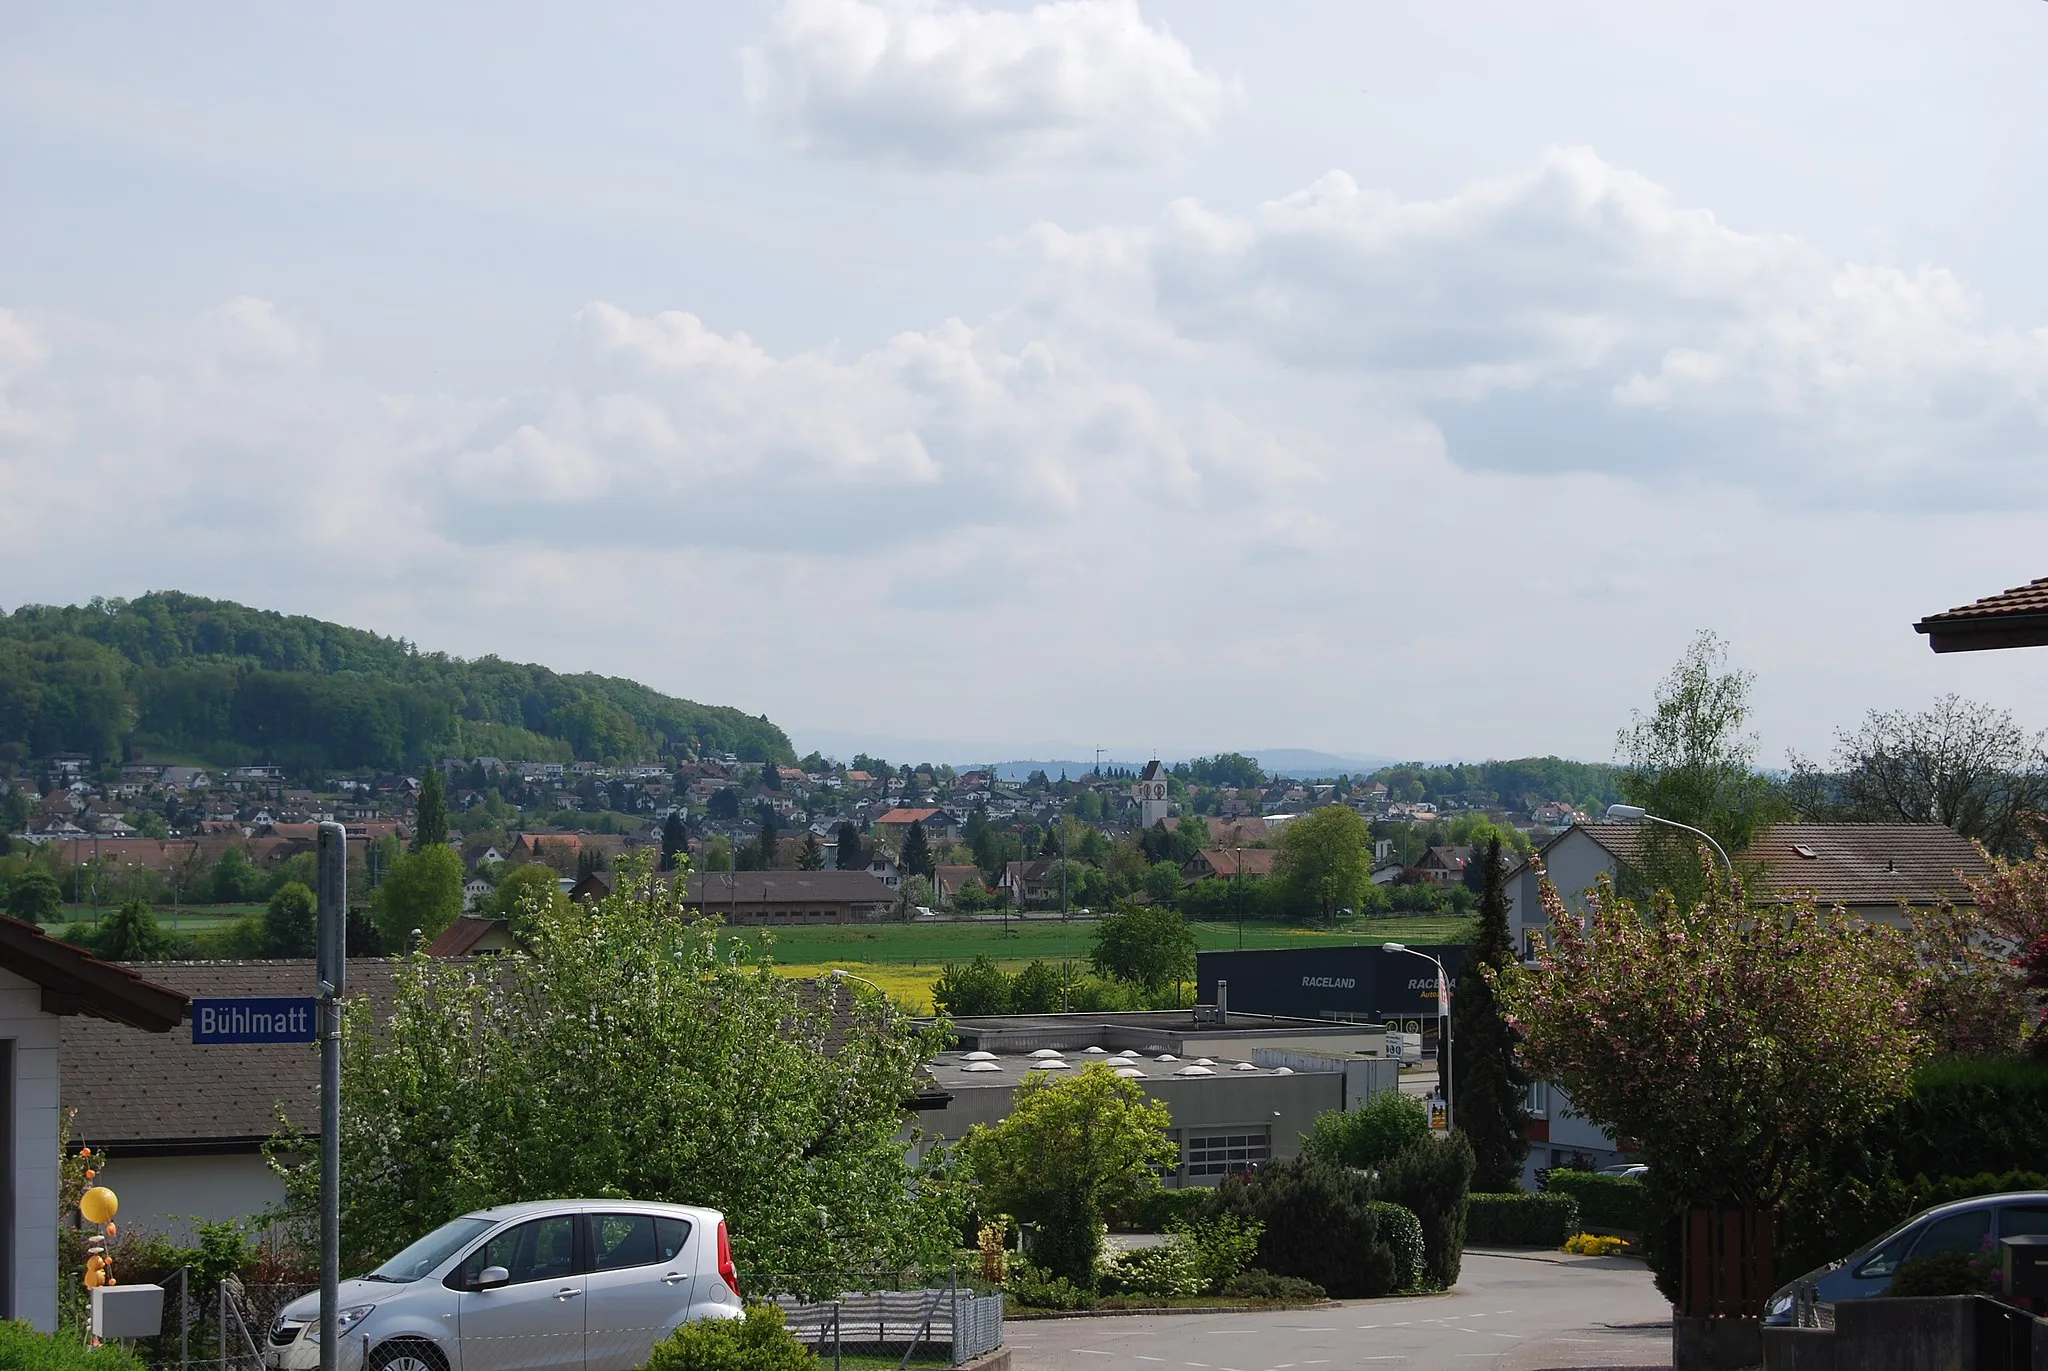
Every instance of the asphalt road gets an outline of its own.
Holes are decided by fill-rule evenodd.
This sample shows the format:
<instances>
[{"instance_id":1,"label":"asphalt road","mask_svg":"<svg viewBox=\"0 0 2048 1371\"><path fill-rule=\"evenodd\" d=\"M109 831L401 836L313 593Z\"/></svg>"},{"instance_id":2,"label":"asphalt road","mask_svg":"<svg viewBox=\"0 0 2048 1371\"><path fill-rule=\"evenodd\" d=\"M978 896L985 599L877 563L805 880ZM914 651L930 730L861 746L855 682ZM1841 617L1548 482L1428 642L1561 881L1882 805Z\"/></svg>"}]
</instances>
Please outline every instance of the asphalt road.
<instances>
[{"instance_id":1,"label":"asphalt road","mask_svg":"<svg viewBox=\"0 0 2048 1371\"><path fill-rule=\"evenodd\" d=\"M1350 1302L1327 1308L1269 1313L1091 1317L1007 1322L1005 1331L1016 1371L1462 1371L1578 1371L1582 1368L1669 1368L1671 1308L1656 1292L1642 1264L1622 1259L1548 1260L1467 1253L1458 1287L1446 1295Z\"/></svg>"}]
</instances>

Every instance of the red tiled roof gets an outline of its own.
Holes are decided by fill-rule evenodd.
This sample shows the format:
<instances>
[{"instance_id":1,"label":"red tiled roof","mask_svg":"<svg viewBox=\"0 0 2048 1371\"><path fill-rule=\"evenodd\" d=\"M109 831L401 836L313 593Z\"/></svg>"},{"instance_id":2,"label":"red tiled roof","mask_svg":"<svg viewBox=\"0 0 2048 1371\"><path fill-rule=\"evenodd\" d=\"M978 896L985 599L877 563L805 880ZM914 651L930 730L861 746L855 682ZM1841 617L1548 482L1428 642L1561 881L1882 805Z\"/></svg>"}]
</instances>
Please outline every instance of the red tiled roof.
<instances>
[{"instance_id":1,"label":"red tiled roof","mask_svg":"<svg viewBox=\"0 0 2048 1371\"><path fill-rule=\"evenodd\" d=\"M1278 850L1267 848L1233 849L1208 848L1201 852L1201 858L1220 876L1230 876L1241 873L1248 876L1269 876L1274 872Z\"/></svg>"},{"instance_id":2,"label":"red tiled roof","mask_svg":"<svg viewBox=\"0 0 2048 1371\"><path fill-rule=\"evenodd\" d=\"M907 825L913 822L926 822L941 812L935 808L896 808L874 819L874 824L900 824Z\"/></svg>"},{"instance_id":3,"label":"red tiled roof","mask_svg":"<svg viewBox=\"0 0 2048 1371\"><path fill-rule=\"evenodd\" d=\"M1776 824L1758 835L1746 851L1736 854L1738 865L1761 864L1762 870L1749 885L1750 897L1770 902L1811 895L1821 904L1864 905L1931 905L1946 899L1967 903L1972 897L1962 877L1989 875L1989 866L1973 844L1942 824ZM1649 825L1631 822L1598 821L1575 826L1546 845L1545 851L1579 832L1594 840L1624 866L1641 862Z\"/></svg>"},{"instance_id":4,"label":"red tiled roof","mask_svg":"<svg viewBox=\"0 0 2048 1371\"><path fill-rule=\"evenodd\" d=\"M502 918L484 918L464 915L457 918L424 948L426 955L434 957L452 957L468 955L479 941L495 931L509 928L509 921Z\"/></svg>"},{"instance_id":5,"label":"red tiled roof","mask_svg":"<svg viewBox=\"0 0 2048 1371\"><path fill-rule=\"evenodd\" d=\"M1931 648L1938 652L2040 645L2048 644L2048 576L1926 618L1914 625L1916 631L1929 637Z\"/></svg>"},{"instance_id":6,"label":"red tiled roof","mask_svg":"<svg viewBox=\"0 0 2048 1371\"><path fill-rule=\"evenodd\" d=\"M186 996L122 966L96 959L84 950L52 938L32 924L0 916L0 967L39 986L44 1013L61 1016L84 1015L152 1033L167 1033L183 1020L187 1004Z\"/></svg>"}]
</instances>

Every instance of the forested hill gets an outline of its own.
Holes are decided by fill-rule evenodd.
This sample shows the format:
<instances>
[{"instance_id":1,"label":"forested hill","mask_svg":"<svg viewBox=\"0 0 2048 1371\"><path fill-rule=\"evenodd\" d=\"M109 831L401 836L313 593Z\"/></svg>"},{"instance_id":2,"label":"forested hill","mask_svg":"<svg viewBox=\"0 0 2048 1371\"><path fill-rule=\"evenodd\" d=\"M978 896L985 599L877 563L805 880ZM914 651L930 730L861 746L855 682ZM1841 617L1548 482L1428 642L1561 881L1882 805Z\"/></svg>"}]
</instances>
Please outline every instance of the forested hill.
<instances>
[{"instance_id":1,"label":"forested hill","mask_svg":"<svg viewBox=\"0 0 2048 1371\"><path fill-rule=\"evenodd\" d=\"M102 762L140 755L227 764L270 763L302 775L324 770L412 770L440 756L616 762L690 753L734 752L746 760L794 760L788 737L765 718L669 697L627 679L566 674L489 657L466 661L342 625L173 592L152 592L132 601L96 599L84 607L25 606L0 616L0 759L17 761L61 751L90 753Z\"/></svg>"}]
</instances>

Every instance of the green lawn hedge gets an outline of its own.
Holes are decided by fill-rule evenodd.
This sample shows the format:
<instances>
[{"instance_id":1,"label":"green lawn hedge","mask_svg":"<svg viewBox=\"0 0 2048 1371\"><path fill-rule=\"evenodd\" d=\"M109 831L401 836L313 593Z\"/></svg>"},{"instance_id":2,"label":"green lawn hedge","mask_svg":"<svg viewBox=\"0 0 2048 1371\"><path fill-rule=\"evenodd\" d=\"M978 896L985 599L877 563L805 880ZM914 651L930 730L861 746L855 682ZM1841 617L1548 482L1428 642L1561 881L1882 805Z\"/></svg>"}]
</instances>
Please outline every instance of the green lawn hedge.
<instances>
[{"instance_id":1,"label":"green lawn hedge","mask_svg":"<svg viewBox=\"0 0 2048 1371\"><path fill-rule=\"evenodd\" d=\"M1470 1194L1467 1212L1467 1243L1477 1246L1519 1246L1557 1249L1579 1230L1579 1202L1572 1195L1549 1192L1535 1193Z\"/></svg>"},{"instance_id":2,"label":"green lawn hedge","mask_svg":"<svg viewBox=\"0 0 2048 1371\"><path fill-rule=\"evenodd\" d=\"M1644 1231L1647 1221L1645 1186L1640 1179L1553 1168L1548 1174L1545 1184L1546 1193L1570 1195L1578 1201L1580 1223L1587 1229L1616 1230L1637 1233Z\"/></svg>"}]
</instances>

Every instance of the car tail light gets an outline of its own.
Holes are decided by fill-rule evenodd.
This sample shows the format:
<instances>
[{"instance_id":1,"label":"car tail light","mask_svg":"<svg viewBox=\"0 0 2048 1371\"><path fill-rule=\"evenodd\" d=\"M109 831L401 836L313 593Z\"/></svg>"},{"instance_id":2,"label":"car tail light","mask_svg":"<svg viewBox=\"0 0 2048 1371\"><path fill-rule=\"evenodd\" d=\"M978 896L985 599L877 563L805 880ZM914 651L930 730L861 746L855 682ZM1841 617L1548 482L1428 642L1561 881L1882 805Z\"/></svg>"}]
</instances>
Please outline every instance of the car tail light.
<instances>
[{"instance_id":1,"label":"car tail light","mask_svg":"<svg viewBox=\"0 0 2048 1371\"><path fill-rule=\"evenodd\" d=\"M726 1222L721 1218L717 1231L717 1251L718 1273L720 1277L736 1297L740 1297L740 1287L732 1255L729 1233Z\"/></svg>"}]
</instances>

